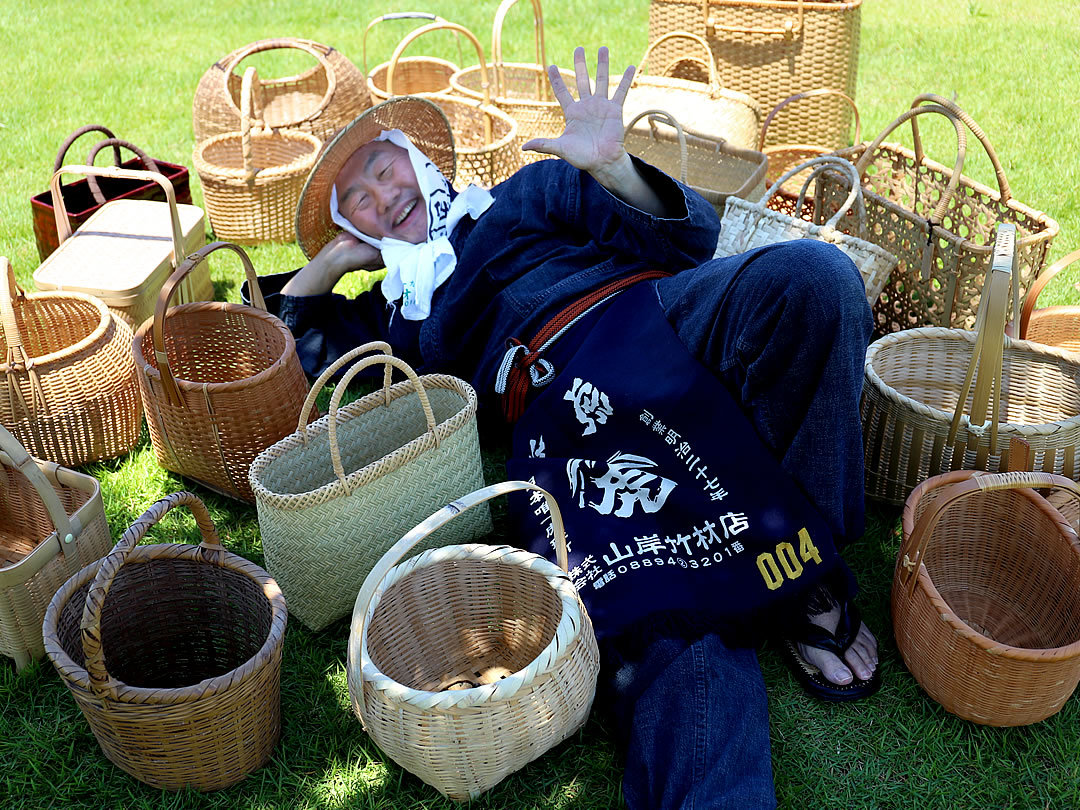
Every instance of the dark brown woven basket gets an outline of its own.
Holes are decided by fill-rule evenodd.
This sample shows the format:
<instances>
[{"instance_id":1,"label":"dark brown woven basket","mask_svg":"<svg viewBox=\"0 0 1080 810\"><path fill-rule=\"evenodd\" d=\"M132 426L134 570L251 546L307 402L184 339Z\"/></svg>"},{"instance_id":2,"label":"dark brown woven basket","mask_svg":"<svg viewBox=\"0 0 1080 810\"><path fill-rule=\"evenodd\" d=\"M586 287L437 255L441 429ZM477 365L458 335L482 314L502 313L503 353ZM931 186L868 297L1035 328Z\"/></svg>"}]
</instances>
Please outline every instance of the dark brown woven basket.
<instances>
[{"instance_id":1,"label":"dark brown woven basket","mask_svg":"<svg viewBox=\"0 0 1080 810\"><path fill-rule=\"evenodd\" d=\"M125 772L157 788L213 790L234 784L267 762L280 735L280 665L287 616L284 599L275 581L263 569L223 548L204 504L192 493L178 492L153 504L126 532L110 554L69 579L50 602L42 628L46 652L78 704L107 757ZM178 504L191 508L204 541L198 546L171 543L137 546L147 530Z\"/></svg>"}]
</instances>

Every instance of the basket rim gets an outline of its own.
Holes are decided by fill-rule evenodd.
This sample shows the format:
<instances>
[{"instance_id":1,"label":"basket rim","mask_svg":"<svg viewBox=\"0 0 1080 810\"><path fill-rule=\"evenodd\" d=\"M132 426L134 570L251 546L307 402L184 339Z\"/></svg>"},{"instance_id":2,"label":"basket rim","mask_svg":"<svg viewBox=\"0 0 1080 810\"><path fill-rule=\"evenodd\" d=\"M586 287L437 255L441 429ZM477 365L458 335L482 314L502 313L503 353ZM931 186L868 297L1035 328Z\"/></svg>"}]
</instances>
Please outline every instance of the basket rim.
<instances>
[{"instance_id":1,"label":"basket rim","mask_svg":"<svg viewBox=\"0 0 1080 810\"><path fill-rule=\"evenodd\" d=\"M43 355L31 357L27 355L34 363L35 367L39 367L43 364L61 361L88 348L105 334L110 320L115 322L118 330L122 328L130 328L110 312L104 302L97 298L88 294L75 291L58 291L23 293L23 297L26 302L33 302L51 299L62 299L75 300L90 304L99 314L99 322L87 336L78 341L63 348ZM0 365L0 373L11 373L14 369L4 360Z\"/></svg>"},{"instance_id":2,"label":"basket rim","mask_svg":"<svg viewBox=\"0 0 1080 810\"><path fill-rule=\"evenodd\" d=\"M288 141L304 142L312 149L309 153L296 156L291 162L257 169L256 180L279 179L307 173L314 164L322 147L322 141L314 135L298 130L282 128L274 131L260 130L251 132L249 137L253 140L278 138ZM246 181L248 174L242 167L238 168L226 167L212 162L205 157L206 150L230 140L236 140L238 150L243 137L241 133L233 131L220 134L207 139L197 144L193 154L195 168L201 179L205 176L212 180L237 180Z\"/></svg>"},{"instance_id":3,"label":"basket rim","mask_svg":"<svg viewBox=\"0 0 1080 810\"><path fill-rule=\"evenodd\" d=\"M498 119L509 125L507 133L501 138L493 138L492 143L476 147L461 146L456 143L459 139L455 134L455 144L454 151L460 155L473 155L490 154L506 148L512 145L518 135L518 123L516 119L497 107L494 103L488 104L469 98L454 95L448 92L422 93L416 95L432 102L441 108L445 104L455 104L479 111L494 119Z\"/></svg>"},{"instance_id":4,"label":"basket rim","mask_svg":"<svg viewBox=\"0 0 1080 810\"><path fill-rule=\"evenodd\" d=\"M391 568L375 590L364 616L359 648L361 688L368 686L386 694L396 702L406 702L425 709L457 709L513 700L537 680L554 670L573 650L587 628L587 617L576 588L572 584L567 573L544 557L508 545L460 544L427 550ZM543 577L559 598L561 606L559 620L550 640L526 667L494 683L460 690L435 692L411 688L387 676L372 661L368 651L367 640L372 618L385 592L416 570L449 560L476 560L496 566L518 567ZM350 635L356 634L355 628L351 628Z\"/></svg>"},{"instance_id":5,"label":"basket rim","mask_svg":"<svg viewBox=\"0 0 1080 810\"><path fill-rule=\"evenodd\" d=\"M552 110L557 109L561 112L561 105L556 99L548 100L514 98L510 96L501 96L491 95L491 103L500 107L508 107L535 108L539 110ZM466 86L459 77L479 73L481 65L477 64L461 68L450 77L450 82L454 92L472 100L482 100L483 96L482 91ZM524 70L543 74L546 79L546 69L535 63L503 62L499 64L504 69ZM559 69L564 80L575 80L575 73L566 69ZM488 68L491 73L496 69L494 61ZM568 87L574 86L568 83Z\"/></svg>"},{"instance_id":6,"label":"basket rim","mask_svg":"<svg viewBox=\"0 0 1080 810\"><path fill-rule=\"evenodd\" d=\"M387 100L391 98L386 88L385 76L389 72L390 59L374 66L366 77L366 84L370 93L381 100ZM398 60L399 67L404 63L410 63L427 62L443 68L448 68L451 75L461 70L454 62L436 57L418 54L411 56L403 57ZM383 79L381 84L376 83L376 77Z\"/></svg>"}]
</instances>

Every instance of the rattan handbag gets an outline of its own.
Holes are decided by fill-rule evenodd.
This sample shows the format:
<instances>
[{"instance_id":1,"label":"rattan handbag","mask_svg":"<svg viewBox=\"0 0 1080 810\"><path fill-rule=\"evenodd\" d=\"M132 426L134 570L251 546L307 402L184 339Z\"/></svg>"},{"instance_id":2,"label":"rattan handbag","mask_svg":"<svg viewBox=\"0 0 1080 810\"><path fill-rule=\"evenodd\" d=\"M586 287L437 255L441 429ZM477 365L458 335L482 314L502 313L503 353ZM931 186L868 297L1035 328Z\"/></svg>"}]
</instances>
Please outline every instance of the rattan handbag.
<instances>
[{"instance_id":1,"label":"rattan handbag","mask_svg":"<svg viewBox=\"0 0 1080 810\"><path fill-rule=\"evenodd\" d=\"M247 474L250 464L259 453L293 431L309 390L291 332L280 319L266 312L255 271L245 251L234 245L218 241L189 256L169 279L159 296L155 313L135 334L132 346L143 405L155 454L160 465L231 497L255 502ZM242 260L254 306L219 302L205 302L168 306L173 293L182 280L212 253L224 247L236 252Z\"/></svg>"},{"instance_id":2,"label":"rattan handbag","mask_svg":"<svg viewBox=\"0 0 1080 810\"><path fill-rule=\"evenodd\" d=\"M639 114L627 125L624 135L624 143L626 150L672 176L676 176L707 200L722 216L727 197L734 196L753 201L759 200L764 193L767 162L765 155L759 152L730 145L723 139L713 139L685 133L677 120L666 112L659 110L648 110ZM644 132L634 127L637 121L648 117L648 130ZM674 129L673 133L659 129L660 122Z\"/></svg>"},{"instance_id":3,"label":"rattan handbag","mask_svg":"<svg viewBox=\"0 0 1080 810\"><path fill-rule=\"evenodd\" d=\"M938 328L920 328L891 334L874 341L867 350L861 409L864 439L867 495L899 505L915 486L927 478L950 470L979 469L997 472L1009 469L1009 439L1022 438L1032 449L1026 467L1080 479L1077 447L1080 443L1080 359L1073 353L1003 336L1010 289L1010 268L1015 268L1015 229L1010 225L1000 225L993 266L983 292L975 332Z\"/></svg>"},{"instance_id":4,"label":"rattan handbag","mask_svg":"<svg viewBox=\"0 0 1080 810\"><path fill-rule=\"evenodd\" d=\"M16 284L14 273L7 259L0 256L0 369L0 421L33 456L71 467L128 453L138 440L142 415L130 349L132 335L129 327L113 315L99 299L81 293L53 292L25 294Z\"/></svg>"},{"instance_id":5,"label":"rattan handbag","mask_svg":"<svg viewBox=\"0 0 1080 810\"><path fill-rule=\"evenodd\" d=\"M194 152L194 164L203 187L205 204L216 238L244 244L256 244L269 241L286 242L296 240L295 213L303 186L322 146L319 138L299 130L282 129L275 131L262 128L259 119L265 112L256 108L253 96L257 79L256 68L248 67L242 80L240 131L215 136L198 144Z\"/></svg>"},{"instance_id":6,"label":"rattan handbag","mask_svg":"<svg viewBox=\"0 0 1080 810\"><path fill-rule=\"evenodd\" d=\"M967 114L948 99L927 93L916 98L912 108L895 120L870 144L863 143L836 153L853 162L864 182L870 240L896 255L901 262L874 309L878 335L921 325L972 329L984 277L990 265L996 222L1010 223L1016 226L1021 295L1042 270L1051 241L1058 232L1059 224L1045 214L1014 200L1002 166L987 136ZM958 149L952 170L925 157L915 118L930 113L947 117L957 131ZM968 129L981 143L995 168L998 192L963 175ZM818 187L821 217L828 217L848 191L825 175ZM908 119L913 127L914 151L883 140Z\"/></svg>"},{"instance_id":7,"label":"rattan handbag","mask_svg":"<svg viewBox=\"0 0 1080 810\"><path fill-rule=\"evenodd\" d=\"M651 42L642 58L623 105L624 123L628 123L645 110L664 109L678 119L687 132L711 138L722 138L739 147L752 148L756 145L762 120L762 112L758 102L746 94L730 90L721 86L712 61L708 59L709 77L707 83L658 75L644 75L644 67L654 49L671 40L682 39L695 43L701 50L705 60L709 45L699 36L681 30L661 36Z\"/></svg>"},{"instance_id":8,"label":"rattan handbag","mask_svg":"<svg viewBox=\"0 0 1080 810\"><path fill-rule=\"evenodd\" d=\"M761 201L750 202L737 197L727 199L715 256L731 256L765 245L801 238L815 239L833 244L851 258L862 276L868 301L872 305L884 287L897 262L896 257L865 239L843 233L838 227L845 217L856 220L855 233L865 233L865 214L858 177L848 162L832 157L818 157L790 169L773 183ZM849 191L844 203L824 225L816 225L800 217L800 209L805 205L807 188L814 178L833 170L842 176L846 174ZM769 207L769 199L779 192L790 178L808 172L793 215L783 214Z\"/></svg>"},{"instance_id":9,"label":"rattan handbag","mask_svg":"<svg viewBox=\"0 0 1080 810\"><path fill-rule=\"evenodd\" d=\"M411 95L447 92L451 90L451 77L459 70L458 65L443 59L426 55L401 58L395 69L394 86L396 95ZM390 99L387 81L390 65L389 61L379 64L369 72L367 58L367 42L370 31L377 25L384 22L408 19L425 20L429 22L447 22L441 16L423 12L396 12L377 17L367 24L362 40L363 68L367 76L367 85L374 104ZM460 38L455 36L460 54Z\"/></svg>"},{"instance_id":10,"label":"rattan handbag","mask_svg":"<svg viewBox=\"0 0 1080 810\"><path fill-rule=\"evenodd\" d=\"M558 505L546 491L530 483L513 481L488 486L450 503L405 535L378 561L357 597L350 630L347 675L353 708L368 733L391 759L454 800L474 798L577 731L587 719L595 691L600 659L590 619L567 573L566 541ZM429 534L500 494L530 490L543 494L552 517L559 567L534 554L510 547L469 544L430 550L398 564L409 553L428 543Z\"/></svg>"},{"instance_id":11,"label":"rattan handbag","mask_svg":"<svg viewBox=\"0 0 1080 810\"><path fill-rule=\"evenodd\" d=\"M33 459L9 432L0 425L0 654L14 658L18 670L44 655L41 626L47 606L58 588L82 567L108 553L112 543L105 515L98 481L93 477L44 461Z\"/></svg>"},{"instance_id":12,"label":"rattan handbag","mask_svg":"<svg viewBox=\"0 0 1080 810\"><path fill-rule=\"evenodd\" d=\"M1080 498L1080 488L1070 479L1044 473L987 474L962 471L933 477L919 486L908 499L903 514L903 540L897 559L892 590L892 613L897 645L910 671L927 693L951 712L973 722L996 726L1014 726L1037 722L1059 711L1080 680L1080 542L1064 518L1036 489L1060 488L1074 500Z\"/></svg>"},{"instance_id":13,"label":"rattan handbag","mask_svg":"<svg viewBox=\"0 0 1080 810\"><path fill-rule=\"evenodd\" d=\"M268 568L281 584L294 615L315 631L347 614L361 584L378 559L395 540L437 507L483 485L476 421L476 394L465 381L446 375L417 376L403 361L382 354L363 359L347 372L333 393L329 414L308 426L308 414L320 389L344 365L365 352L390 350L387 344L376 341L354 349L330 366L312 387L295 432L259 454L249 471ZM374 364L386 364L382 388L339 409L340 398L353 375ZM491 523L484 509L455 524L453 532L431 537L431 546L467 541L488 531ZM390 386L391 365L403 371L409 380Z\"/></svg>"},{"instance_id":14,"label":"rattan handbag","mask_svg":"<svg viewBox=\"0 0 1080 810\"><path fill-rule=\"evenodd\" d=\"M212 65L200 79L193 100L193 127L197 143L218 135L238 132L241 128L241 76L235 71L242 61L257 53L283 49L306 52L318 63L299 75L260 80L256 88L265 126L274 130L286 128L312 134L321 141L327 140L372 104L365 77L350 60L334 48L305 39L275 38L255 42L240 48Z\"/></svg>"},{"instance_id":15,"label":"rattan handbag","mask_svg":"<svg viewBox=\"0 0 1080 810\"><path fill-rule=\"evenodd\" d=\"M651 0L649 15L649 40L676 31L688 31L706 38L719 82L726 88L748 94L769 109L788 97L807 88L830 87L855 97L861 22L861 0ZM810 143L838 147L846 145L850 124L850 109L837 97L818 107L802 108L771 131L775 143ZM688 49L686 41L670 40L654 52L649 67L653 71L667 70L688 56L698 59L698 48Z\"/></svg>"},{"instance_id":16,"label":"rattan handbag","mask_svg":"<svg viewBox=\"0 0 1080 810\"><path fill-rule=\"evenodd\" d=\"M42 627L46 652L81 709L107 758L137 779L159 788L213 790L237 783L268 761L280 734L280 669L287 614L281 591L263 569L223 548L204 504L192 493L178 492L153 504L125 533L107 557L86 567L67 581L50 602ZM199 546L171 543L136 545L170 509L185 504L192 510L203 539Z\"/></svg>"},{"instance_id":17,"label":"rattan handbag","mask_svg":"<svg viewBox=\"0 0 1080 810\"><path fill-rule=\"evenodd\" d=\"M1018 338L1080 353L1080 306L1072 305L1055 306L1036 309L1038 296L1050 281L1065 268L1080 260L1080 250L1075 250L1045 269L1035 280L1027 291L1021 311ZM1011 323L1007 334L1018 336Z\"/></svg>"}]
</instances>

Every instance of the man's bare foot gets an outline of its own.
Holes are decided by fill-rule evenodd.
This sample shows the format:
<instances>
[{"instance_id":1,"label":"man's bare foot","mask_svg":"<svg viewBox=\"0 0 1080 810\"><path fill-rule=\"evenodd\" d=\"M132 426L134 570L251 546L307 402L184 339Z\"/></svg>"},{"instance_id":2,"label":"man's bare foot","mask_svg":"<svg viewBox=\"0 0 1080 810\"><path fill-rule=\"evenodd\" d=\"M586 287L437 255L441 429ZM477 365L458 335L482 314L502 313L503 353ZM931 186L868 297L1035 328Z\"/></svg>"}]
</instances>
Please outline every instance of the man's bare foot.
<instances>
[{"instance_id":1,"label":"man's bare foot","mask_svg":"<svg viewBox=\"0 0 1080 810\"><path fill-rule=\"evenodd\" d=\"M876 640L865 624L860 622L856 637L841 659L831 652L801 643L797 645L800 654L806 662L818 668L826 679L837 685L848 685L856 676L859 680L866 681L872 677L878 662L878 657ZM838 605L827 612L813 616L808 616L809 621L831 632L835 630L840 617L840 609Z\"/></svg>"}]
</instances>

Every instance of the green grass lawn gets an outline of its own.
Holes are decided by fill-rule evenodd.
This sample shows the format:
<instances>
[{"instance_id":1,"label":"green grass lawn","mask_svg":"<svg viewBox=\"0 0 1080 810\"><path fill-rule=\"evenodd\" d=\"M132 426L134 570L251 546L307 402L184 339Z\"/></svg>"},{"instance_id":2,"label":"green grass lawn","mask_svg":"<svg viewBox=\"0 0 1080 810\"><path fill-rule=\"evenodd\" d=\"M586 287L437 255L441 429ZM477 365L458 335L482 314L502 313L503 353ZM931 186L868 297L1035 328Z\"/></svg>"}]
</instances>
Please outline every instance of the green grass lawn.
<instances>
[{"instance_id":1,"label":"green grass lawn","mask_svg":"<svg viewBox=\"0 0 1080 810\"><path fill-rule=\"evenodd\" d=\"M69 132L88 122L101 122L158 157L192 166L191 101L198 78L213 62L247 41L294 34L333 45L360 64L364 26L377 14L417 7L404 1L369 4L119 2L0 2L0 255L10 257L24 286L37 264L27 198L46 187L56 148ZM1038 808L1080 807L1080 704L1071 699L1057 716L1030 728L996 729L972 725L945 712L922 692L901 661L892 640L888 610L899 511L871 506L866 536L846 553L863 586L863 612L882 642L883 690L874 698L854 706L823 705L806 697L769 647L760 654L772 708L773 762L781 807ZM345 621L313 634L293 620L287 633L283 673L283 736L271 763L236 787L210 795L159 792L131 779L105 760L74 702L46 660L17 675L9 661L0 661L0 807L285 807L430 808L454 806L382 755L350 712L343 665L348 629ZM1080 106L1080 76L1076 69L1080 19L1062 0L867 0L863 12L858 95L866 137L872 137L924 91L954 97L990 134L1017 199L1056 218L1062 226L1051 259L1080 246ZM606 808L620 805L620 763L609 733L595 717L579 735L518 773L474 803L483 808ZM145 435L133 455L89 468L102 482L110 523L116 536L156 498L189 487L205 498L227 546L262 563L255 512L160 470ZM647 0L616 5L588 0L549 0L544 9L549 60L567 64L573 45L610 45L616 66L637 61L646 46ZM495 0L479 4L432 0L421 8L467 25L487 44ZM505 32L508 59L532 59L526 3L515 9ZM260 274L290 269L303 261L295 244L250 250ZM371 65L387 59L405 23L376 27L368 44ZM238 301L238 266L215 256L213 274L220 295ZM1046 304L1080 302L1080 277L1073 271L1043 293ZM929 125L928 153L951 165L951 126ZM193 522L185 515L166 519L157 539L197 541ZM439 33L415 49L458 60L452 37ZM488 480L500 480L505 447L493 442L484 446ZM258 61L263 76L289 72L304 61L280 57ZM968 169L977 179L993 184L989 163L973 144ZM69 161L82 161L89 143L78 145ZM195 204L203 196L192 170Z\"/></svg>"}]
</instances>

